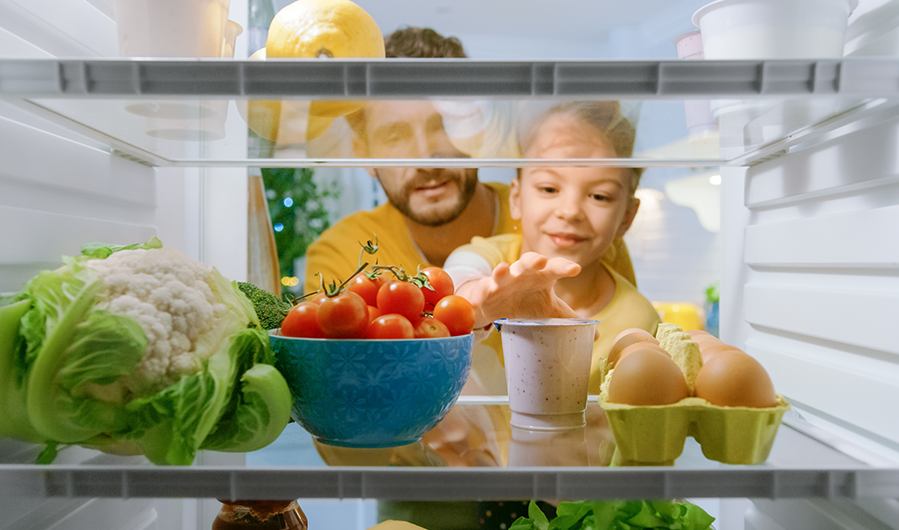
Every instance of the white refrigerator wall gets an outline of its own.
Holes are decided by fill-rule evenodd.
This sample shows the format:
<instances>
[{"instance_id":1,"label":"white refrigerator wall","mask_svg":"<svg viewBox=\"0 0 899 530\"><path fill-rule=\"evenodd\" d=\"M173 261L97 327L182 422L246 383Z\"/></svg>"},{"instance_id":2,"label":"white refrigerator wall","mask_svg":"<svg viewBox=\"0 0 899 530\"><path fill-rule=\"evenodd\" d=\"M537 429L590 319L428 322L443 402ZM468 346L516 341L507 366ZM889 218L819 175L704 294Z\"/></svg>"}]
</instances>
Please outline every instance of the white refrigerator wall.
<instances>
[{"instance_id":1,"label":"white refrigerator wall","mask_svg":"<svg viewBox=\"0 0 899 530\"><path fill-rule=\"evenodd\" d=\"M774 385L806 419L867 449L861 457L872 463L899 461L899 428L893 411L899 388L899 345L893 335L899 297L899 164L895 146L899 144L899 124L894 117L877 125L839 137L807 150L797 152L748 168L725 168L723 173L721 331L723 341L738 345L762 362L773 378ZM793 528L797 516L830 521L819 528L897 528L899 509L894 501L876 501L842 506L798 501L758 502L747 518L747 528ZM870 524L844 526L846 512L861 511Z\"/></svg>"}]
</instances>

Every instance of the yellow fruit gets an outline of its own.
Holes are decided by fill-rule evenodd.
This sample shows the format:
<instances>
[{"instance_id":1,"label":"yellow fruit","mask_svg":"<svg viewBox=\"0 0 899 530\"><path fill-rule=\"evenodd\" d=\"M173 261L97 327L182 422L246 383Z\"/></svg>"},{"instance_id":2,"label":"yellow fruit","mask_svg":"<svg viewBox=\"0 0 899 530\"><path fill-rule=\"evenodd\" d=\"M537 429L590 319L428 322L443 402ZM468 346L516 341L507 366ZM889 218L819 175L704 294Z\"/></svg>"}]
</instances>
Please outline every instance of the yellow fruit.
<instances>
[{"instance_id":1,"label":"yellow fruit","mask_svg":"<svg viewBox=\"0 0 899 530\"><path fill-rule=\"evenodd\" d=\"M296 100L251 100L243 104L238 100L238 112L251 129L262 137L280 144L301 143L317 138L327 131L335 118L313 116L309 114L309 102ZM258 60L266 60L266 49L264 48L252 54L249 59Z\"/></svg>"},{"instance_id":2,"label":"yellow fruit","mask_svg":"<svg viewBox=\"0 0 899 530\"><path fill-rule=\"evenodd\" d=\"M385 51L383 37L377 24L369 14L356 4L348 0L298 0L285 7L276 14L269 28L265 52L269 58L385 58ZM308 112L314 116L335 118L355 111L364 106L365 101L313 101Z\"/></svg>"},{"instance_id":3,"label":"yellow fruit","mask_svg":"<svg viewBox=\"0 0 899 530\"><path fill-rule=\"evenodd\" d=\"M414 524L403 521L390 520L386 520L368 529L369 530L425 530L425 529Z\"/></svg>"}]
</instances>

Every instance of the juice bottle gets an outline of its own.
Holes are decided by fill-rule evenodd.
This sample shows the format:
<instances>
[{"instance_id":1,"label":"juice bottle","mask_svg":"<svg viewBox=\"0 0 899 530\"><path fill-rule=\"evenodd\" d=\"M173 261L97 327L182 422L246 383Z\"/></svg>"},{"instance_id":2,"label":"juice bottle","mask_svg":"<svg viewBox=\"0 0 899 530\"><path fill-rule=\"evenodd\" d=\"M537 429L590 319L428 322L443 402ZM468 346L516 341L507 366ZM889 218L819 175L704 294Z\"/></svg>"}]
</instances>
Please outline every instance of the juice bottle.
<instances>
[{"instance_id":1,"label":"juice bottle","mask_svg":"<svg viewBox=\"0 0 899 530\"><path fill-rule=\"evenodd\" d=\"M307 530L307 518L295 500L283 501L260 500L232 501L222 500L223 506L213 523L211 530Z\"/></svg>"}]
</instances>

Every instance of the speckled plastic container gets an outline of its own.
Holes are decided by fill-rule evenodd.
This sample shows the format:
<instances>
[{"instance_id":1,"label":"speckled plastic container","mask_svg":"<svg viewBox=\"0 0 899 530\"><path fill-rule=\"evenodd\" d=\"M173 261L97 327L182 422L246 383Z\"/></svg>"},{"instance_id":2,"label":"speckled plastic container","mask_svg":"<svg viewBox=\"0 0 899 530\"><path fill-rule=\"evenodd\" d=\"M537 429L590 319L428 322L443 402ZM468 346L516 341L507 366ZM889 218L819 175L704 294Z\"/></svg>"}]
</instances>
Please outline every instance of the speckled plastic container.
<instances>
[{"instance_id":1,"label":"speckled plastic container","mask_svg":"<svg viewBox=\"0 0 899 530\"><path fill-rule=\"evenodd\" d=\"M698 442L706 458L728 464L743 465L757 464L765 461L769 454L784 412L789 409L789 405L783 397L777 394L778 406L769 408L723 407L713 405L703 399L691 397L670 405L658 406L634 406L607 402L604 392L598 401L607 414L621 460L629 464L660 465L670 465L682 453L686 437L691 436Z\"/></svg>"}]
</instances>

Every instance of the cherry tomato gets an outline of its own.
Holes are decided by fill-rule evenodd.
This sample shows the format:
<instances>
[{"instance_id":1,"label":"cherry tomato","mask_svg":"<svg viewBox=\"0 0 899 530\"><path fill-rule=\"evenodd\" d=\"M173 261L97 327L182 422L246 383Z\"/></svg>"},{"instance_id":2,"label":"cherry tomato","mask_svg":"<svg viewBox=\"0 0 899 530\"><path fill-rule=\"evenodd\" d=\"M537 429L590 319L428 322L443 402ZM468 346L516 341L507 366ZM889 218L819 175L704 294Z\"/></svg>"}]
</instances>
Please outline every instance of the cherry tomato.
<instances>
[{"instance_id":1,"label":"cherry tomato","mask_svg":"<svg viewBox=\"0 0 899 530\"><path fill-rule=\"evenodd\" d=\"M419 287L412 283L397 280L393 280L385 284L379 289L377 297L377 307L381 310L382 314L394 313L402 315L407 318L410 322L416 320L420 317L425 305L424 295Z\"/></svg>"},{"instance_id":2,"label":"cherry tomato","mask_svg":"<svg viewBox=\"0 0 899 530\"><path fill-rule=\"evenodd\" d=\"M325 300L327 300L327 296L325 292L321 292L316 295L310 299L306 300L310 302L319 305Z\"/></svg>"},{"instance_id":3,"label":"cherry tomato","mask_svg":"<svg viewBox=\"0 0 899 530\"><path fill-rule=\"evenodd\" d=\"M371 322L382 314L380 310L376 306L372 305L367 306L369 322Z\"/></svg>"},{"instance_id":4,"label":"cherry tomato","mask_svg":"<svg viewBox=\"0 0 899 530\"><path fill-rule=\"evenodd\" d=\"M414 332L413 327L409 320L403 316L398 314L383 314L370 323L365 333L365 338L372 339L409 339L414 338Z\"/></svg>"},{"instance_id":5,"label":"cherry tomato","mask_svg":"<svg viewBox=\"0 0 899 530\"><path fill-rule=\"evenodd\" d=\"M311 302L300 302L289 311L282 323L280 332L282 336L313 338L324 338L325 335L318 323L317 316L319 305Z\"/></svg>"},{"instance_id":6,"label":"cherry tomato","mask_svg":"<svg viewBox=\"0 0 899 530\"><path fill-rule=\"evenodd\" d=\"M425 297L425 311L432 311L437 302L444 297L454 294L454 286L451 276L441 268L437 267L428 267L420 271L427 277L433 290L423 286L421 289Z\"/></svg>"},{"instance_id":7,"label":"cherry tomato","mask_svg":"<svg viewBox=\"0 0 899 530\"><path fill-rule=\"evenodd\" d=\"M327 298L318 308L318 323L327 338L359 338L363 336L369 323L367 306L363 298L354 292L346 291L336 296Z\"/></svg>"},{"instance_id":8,"label":"cherry tomato","mask_svg":"<svg viewBox=\"0 0 899 530\"><path fill-rule=\"evenodd\" d=\"M445 297L438 302L433 311L434 318L444 323L449 330L452 336L466 335L473 330L475 320L474 311L470 303L463 297L456 295L451 295Z\"/></svg>"},{"instance_id":9,"label":"cherry tomato","mask_svg":"<svg viewBox=\"0 0 899 530\"><path fill-rule=\"evenodd\" d=\"M421 317L418 321L413 323L415 338L427 338L450 337L451 335L449 330L444 323L432 317Z\"/></svg>"},{"instance_id":10,"label":"cherry tomato","mask_svg":"<svg viewBox=\"0 0 899 530\"><path fill-rule=\"evenodd\" d=\"M349 281L347 286L347 290L357 293L366 301L367 305L372 306L377 305L377 294L380 287L379 282L369 279L364 272L360 272Z\"/></svg>"}]
</instances>

